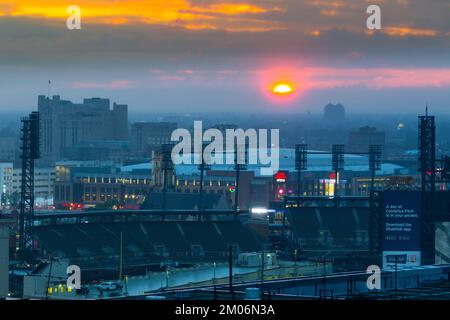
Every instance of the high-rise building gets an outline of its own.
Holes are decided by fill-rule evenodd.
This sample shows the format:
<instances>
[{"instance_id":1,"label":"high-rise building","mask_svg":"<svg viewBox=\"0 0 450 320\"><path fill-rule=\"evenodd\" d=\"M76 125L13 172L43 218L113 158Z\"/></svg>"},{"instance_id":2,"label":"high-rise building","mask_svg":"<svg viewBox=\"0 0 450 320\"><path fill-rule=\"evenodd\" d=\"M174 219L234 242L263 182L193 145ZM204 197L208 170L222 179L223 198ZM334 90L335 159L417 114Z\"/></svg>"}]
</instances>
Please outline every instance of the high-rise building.
<instances>
[{"instance_id":1,"label":"high-rise building","mask_svg":"<svg viewBox=\"0 0 450 320\"><path fill-rule=\"evenodd\" d=\"M40 114L41 124L41 146L42 152L41 161L45 164L52 164L61 159L62 149L73 146L83 142L95 140L128 140L128 106L114 103L111 111L109 99L96 98L84 99L82 104L72 102L67 100L61 100L59 96L47 97L41 95L38 98L38 110Z\"/></svg>"},{"instance_id":2,"label":"high-rise building","mask_svg":"<svg viewBox=\"0 0 450 320\"><path fill-rule=\"evenodd\" d=\"M70 161L80 161L111 160L115 163L121 165L127 160L131 158L129 147L129 141L107 140L96 140L94 141L88 141L63 149L62 154L62 159Z\"/></svg>"},{"instance_id":3,"label":"high-rise building","mask_svg":"<svg viewBox=\"0 0 450 320\"><path fill-rule=\"evenodd\" d=\"M12 162L10 163L0 163L0 207L2 207L8 204L8 199L12 192L12 184L13 168L13 164Z\"/></svg>"},{"instance_id":4,"label":"high-rise building","mask_svg":"<svg viewBox=\"0 0 450 320\"><path fill-rule=\"evenodd\" d=\"M13 137L0 137L0 161L11 162L15 161L15 138Z\"/></svg>"},{"instance_id":5,"label":"high-rise building","mask_svg":"<svg viewBox=\"0 0 450 320\"><path fill-rule=\"evenodd\" d=\"M35 199L42 198L49 198L53 197L54 184L55 178L55 167L51 167L49 168L35 168L34 173L34 191ZM21 190L22 176L22 171L19 167L13 170L12 179L12 193L20 194Z\"/></svg>"},{"instance_id":6,"label":"high-rise building","mask_svg":"<svg viewBox=\"0 0 450 320\"><path fill-rule=\"evenodd\" d=\"M373 127L366 126L358 129L358 130L349 132L348 141L348 152L368 152L369 148L369 145L380 145L384 150L385 142L385 132L379 131Z\"/></svg>"},{"instance_id":7,"label":"high-rise building","mask_svg":"<svg viewBox=\"0 0 450 320\"><path fill-rule=\"evenodd\" d=\"M327 104L324 108L324 120L331 123L336 123L341 122L345 120L345 114L346 116L345 107L341 104L336 104L336 105L329 103L331 104Z\"/></svg>"},{"instance_id":8,"label":"high-rise building","mask_svg":"<svg viewBox=\"0 0 450 320\"><path fill-rule=\"evenodd\" d=\"M177 123L169 122L140 122L132 124L131 135L131 149L134 154L139 157L149 158L153 149L160 146L164 144L169 144L172 132L177 129Z\"/></svg>"}]
</instances>

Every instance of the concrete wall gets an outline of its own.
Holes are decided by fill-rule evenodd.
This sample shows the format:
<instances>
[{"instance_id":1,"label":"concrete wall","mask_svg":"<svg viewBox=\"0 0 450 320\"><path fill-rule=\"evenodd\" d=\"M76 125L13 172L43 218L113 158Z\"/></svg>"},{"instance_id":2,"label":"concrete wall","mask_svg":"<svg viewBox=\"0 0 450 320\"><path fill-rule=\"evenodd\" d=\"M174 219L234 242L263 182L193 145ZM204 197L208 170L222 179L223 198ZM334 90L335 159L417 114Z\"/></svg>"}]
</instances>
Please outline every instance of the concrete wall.
<instances>
[{"instance_id":1,"label":"concrete wall","mask_svg":"<svg viewBox=\"0 0 450 320\"><path fill-rule=\"evenodd\" d=\"M0 298L4 298L7 297L9 290L9 226L13 221L8 219L8 220L0 218Z\"/></svg>"}]
</instances>

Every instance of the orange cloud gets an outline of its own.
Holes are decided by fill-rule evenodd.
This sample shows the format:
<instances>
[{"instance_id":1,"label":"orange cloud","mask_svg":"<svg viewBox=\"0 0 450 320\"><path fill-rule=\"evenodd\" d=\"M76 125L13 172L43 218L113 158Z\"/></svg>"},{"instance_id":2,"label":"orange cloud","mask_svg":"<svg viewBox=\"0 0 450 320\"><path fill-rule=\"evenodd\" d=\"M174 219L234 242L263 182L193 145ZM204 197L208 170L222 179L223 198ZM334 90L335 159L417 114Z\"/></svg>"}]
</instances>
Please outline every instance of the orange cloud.
<instances>
[{"instance_id":1,"label":"orange cloud","mask_svg":"<svg viewBox=\"0 0 450 320\"><path fill-rule=\"evenodd\" d=\"M311 2L311 5L315 7L322 8L320 11L320 14L332 17L332 16L336 16L341 12L339 11L344 5L345 4L341 1L331 1L319 0L315 0Z\"/></svg>"},{"instance_id":2,"label":"orange cloud","mask_svg":"<svg viewBox=\"0 0 450 320\"><path fill-rule=\"evenodd\" d=\"M244 16L261 14L271 11L279 11L281 8L266 8L262 6L245 2L239 3L229 3L225 0L221 3L215 3L210 5L200 6L191 0L151 0L147 1L137 0L121 0L112 2L105 0L77 0L76 4L81 8L82 21L94 24L129 24L136 23L157 24L182 27L193 30L238 28L247 29L246 31L253 31L253 25L247 28L229 23L221 17L230 16L241 16L245 22L251 23L251 19L246 20ZM47 19L65 19L69 16L66 11L67 5L58 0L48 0L38 5L34 0L2 0L5 2L0 5L0 16L4 15L16 17L35 17Z\"/></svg>"},{"instance_id":3,"label":"orange cloud","mask_svg":"<svg viewBox=\"0 0 450 320\"><path fill-rule=\"evenodd\" d=\"M390 36L403 37L413 36L418 37L434 37L438 35L438 31L430 29L424 29L408 27L388 27L381 29L383 30L381 31Z\"/></svg>"},{"instance_id":4,"label":"orange cloud","mask_svg":"<svg viewBox=\"0 0 450 320\"><path fill-rule=\"evenodd\" d=\"M206 24L196 23L198 24L192 23L188 23L184 24L179 24L179 26L181 26L186 29L191 30L214 30L218 29L217 27L211 24Z\"/></svg>"},{"instance_id":5,"label":"orange cloud","mask_svg":"<svg viewBox=\"0 0 450 320\"><path fill-rule=\"evenodd\" d=\"M344 5L343 1L338 1L320 0L314 0L310 3L314 6L321 7L326 7L331 8L329 7L336 8L340 8L344 6L345 4Z\"/></svg>"},{"instance_id":6,"label":"orange cloud","mask_svg":"<svg viewBox=\"0 0 450 320\"><path fill-rule=\"evenodd\" d=\"M314 31L309 32L309 35L313 36L318 37L321 35L321 31L317 30L312 30Z\"/></svg>"},{"instance_id":7,"label":"orange cloud","mask_svg":"<svg viewBox=\"0 0 450 320\"><path fill-rule=\"evenodd\" d=\"M339 14L339 11L335 10L322 10L320 11L322 15L329 16L335 16Z\"/></svg>"},{"instance_id":8,"label":"orange cloud","mask_svg":"<svg viewBox=\"0 0 450 320\"><path fill-rule=\"evenodd\" d=\"M195 7L189 10L192 12L208 13L212 13L228 15L254 14L265 13L269 11L264 8L255 5L244 3L238 4L224 3L222 4L213 4L206 7Z\"/></svg>"}]
</instances>

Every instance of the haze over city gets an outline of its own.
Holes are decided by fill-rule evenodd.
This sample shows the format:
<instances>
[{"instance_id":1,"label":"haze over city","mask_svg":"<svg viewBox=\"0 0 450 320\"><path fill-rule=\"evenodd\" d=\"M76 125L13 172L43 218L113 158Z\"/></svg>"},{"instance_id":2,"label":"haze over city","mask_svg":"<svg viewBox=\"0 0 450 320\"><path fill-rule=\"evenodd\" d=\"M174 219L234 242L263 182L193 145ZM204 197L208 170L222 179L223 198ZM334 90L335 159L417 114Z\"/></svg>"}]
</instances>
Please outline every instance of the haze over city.
<instances>
[{"instance_id":1,"label":"haze over city","mask_svg":"<svg viewBox=\"0 0 450 320\"><path fill-rule=\"evenodd\" d=\"M169 319L217 318L286 319L307 314L302 304L313 300L314 315L330 309L324 300L352 301L346 311L332 314L365 316L369 307L357 315L353 301L400 300L450 300L450 0L86 0L64 1L0 0L0 303L4 300L54 300L44 314L53 314L59 300L108 301L108 306L97 308L103 315L120 307L117 300L152 300L141 314ZM402 304L397 310L403 318L410 307ZM92 315L87 309L79 308L76 315ZM392 312L382 312L378 318L395 317ZM136 303L125 310L138 315ZM373 318L382 304L370 308ZM14 307L14 316L26 309Z\"/></svg>"}]
</instances>

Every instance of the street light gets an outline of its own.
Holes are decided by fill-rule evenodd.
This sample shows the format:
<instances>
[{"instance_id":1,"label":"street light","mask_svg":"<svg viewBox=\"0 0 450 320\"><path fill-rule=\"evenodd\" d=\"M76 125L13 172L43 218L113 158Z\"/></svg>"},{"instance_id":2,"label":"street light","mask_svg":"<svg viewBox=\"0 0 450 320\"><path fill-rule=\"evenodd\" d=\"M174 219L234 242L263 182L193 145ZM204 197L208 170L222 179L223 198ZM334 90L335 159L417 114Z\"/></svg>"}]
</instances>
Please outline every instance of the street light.
<instances>
[{"instance_id":1,"label":"street light","mask_svg":"<svg viewBox=\"0 0 450 320\"><path fill-rule=\"evenodd\" d=\"M262 215L270 213L274 213L276 211L274 210L261 207L253 207L255 208L251 208L251 213L257 215Z\"/></svg>"}]
</instances>

